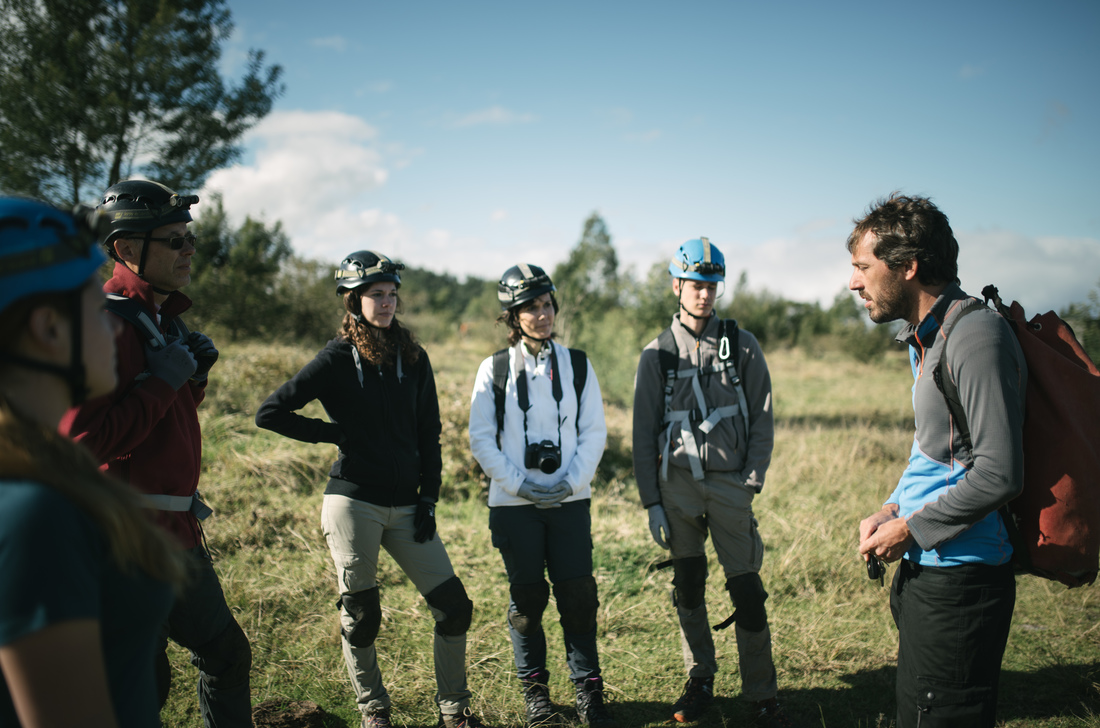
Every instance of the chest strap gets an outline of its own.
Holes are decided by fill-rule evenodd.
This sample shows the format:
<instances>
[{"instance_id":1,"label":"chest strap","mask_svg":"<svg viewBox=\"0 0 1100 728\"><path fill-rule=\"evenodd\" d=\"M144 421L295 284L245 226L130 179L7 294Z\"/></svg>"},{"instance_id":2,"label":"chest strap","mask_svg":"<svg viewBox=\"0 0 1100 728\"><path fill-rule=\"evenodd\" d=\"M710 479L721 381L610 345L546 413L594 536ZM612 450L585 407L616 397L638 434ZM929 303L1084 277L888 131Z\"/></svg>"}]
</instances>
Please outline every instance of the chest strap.
<instances>
[{"instance_id":1,"label":"chest strap","mask_svg":"<svg viewBox=\"0 0 1100 728\"><path fill-rule=\"evenodd\" d=\"M700 481L705 478L705 467L693 431L693 425L698 422L698 429L704 436L710 433L723 418L734 418L741 413L743 424L739 435L747 448L749 411L741 381L731 349L727 329L727 322L733 327L733 337L736 342L739 334L736 322L722 320L720 326L718 360L706 366L678 369L680 360L677 344L670 329L665 329L658 338L659 352L665 352L665 411L662 423L667 425L661 464L660 479L666 482L672 436L675 426L679 424L681 440L695 480ZM718 375L727 371L738 399L738 404L712 408L708 408L700 380L701 376ZM673 410L671 406L674 382L683 379L690 379L696 407L689 410Z\"/></svg>"},{"instance_id":2,"label":"chest strap","mask_svg":"<svg viewBox=\"0 0 1100 728\"><path fill-rule=\"evenodd\" d=\"M142 494L145 502L145 507L154 510L174 512L191 512L200 522L213 514L213 510L201 500L201 497L197 491L193 496L178 496L154 494Z\"/></svg>"}]
</instances>

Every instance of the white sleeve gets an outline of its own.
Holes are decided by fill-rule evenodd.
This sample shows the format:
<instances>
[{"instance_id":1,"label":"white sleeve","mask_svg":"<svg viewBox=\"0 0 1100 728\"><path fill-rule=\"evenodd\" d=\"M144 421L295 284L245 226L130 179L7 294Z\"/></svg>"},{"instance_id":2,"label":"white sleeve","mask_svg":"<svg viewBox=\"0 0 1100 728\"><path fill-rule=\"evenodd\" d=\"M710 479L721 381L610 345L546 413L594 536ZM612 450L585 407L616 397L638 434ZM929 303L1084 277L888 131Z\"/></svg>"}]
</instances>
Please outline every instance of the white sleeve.
<instances>
[{"instance_id":1,"label":"white sleeve","mask_svg":"<svg viewBox=\"0 0 1100 728\"><path fill-rule=\"evenodd\" d=\"M584 388L581 395L578 416L579 429L576 451L567 471L564 479L570 486L574 495L578 494L587 489L594 477L605 448L607 431L600 387L592 365L586 358L588 370Z\"/></svg>"},{"instance_id":2,"label":"white sleeve","mask_svg":"<svg viewBox=\"0 0 1100 728\"><path fill-rule=\"evenodd\" d=\"M516 467L497 445L497 432L496 413L493 389L493 356L483 361L478 370L472 395L469 422L469 438L472 453L484 472L493 480L492 486L498 486L507 494L516 497L525 477L525 472Z\"/></svg>"}]
</instances>

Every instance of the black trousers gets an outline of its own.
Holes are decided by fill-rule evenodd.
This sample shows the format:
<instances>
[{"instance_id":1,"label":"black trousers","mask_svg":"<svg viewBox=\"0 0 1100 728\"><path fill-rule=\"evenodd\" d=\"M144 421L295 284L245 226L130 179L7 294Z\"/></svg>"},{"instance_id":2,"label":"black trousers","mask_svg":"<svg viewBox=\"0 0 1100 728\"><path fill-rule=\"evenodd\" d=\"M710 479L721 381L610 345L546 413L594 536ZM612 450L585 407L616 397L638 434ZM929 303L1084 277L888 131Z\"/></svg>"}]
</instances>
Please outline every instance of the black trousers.
<instances>
[{"instance_id":1,"label":"black trousers","mask_svg":"<svg viewBox=\"0 0 1100 728\"><path fill-rule=\"evenodd\" d=\"M1000 671L1015 602L1015 579L1012 564L995 566L976 564L948 567L928 567L903 559L892 583L891 610L899 632L898 670L896 689L898 728L991 728L994 724Z\"/></svg>"}]
</instances>

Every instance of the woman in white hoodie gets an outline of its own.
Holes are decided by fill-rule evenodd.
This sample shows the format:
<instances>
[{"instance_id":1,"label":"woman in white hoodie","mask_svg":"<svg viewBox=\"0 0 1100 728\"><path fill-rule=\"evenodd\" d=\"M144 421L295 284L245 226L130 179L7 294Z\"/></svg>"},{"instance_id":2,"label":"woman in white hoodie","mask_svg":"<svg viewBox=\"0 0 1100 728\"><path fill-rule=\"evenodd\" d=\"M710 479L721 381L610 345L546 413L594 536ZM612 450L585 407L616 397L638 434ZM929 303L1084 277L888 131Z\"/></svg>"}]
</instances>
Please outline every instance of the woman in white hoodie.
<instances>
[{"instance_id":1,"label":"woman in white hoodie","mask_svg":"<svg viewBox=\"0 0 1100 728\"><path fill-rule=\"evenodd\" d=\"M472 452L491 480L489 498L492 544L500 551L511 587L507 617L518 676L523 686L528 726L554 721L555 711L549 695L546 643L541 620L551 590L543 575L549 576L557 603L579 721L603 728L616 725L606 709L596 642L597 587L592 573L591 482L605 446L606 428L599 383L585 355L553 342L553 326L558 307L551 278L538 266L521 263L506 270L499 283L498 296L503 310L498 320L507 326L509 347L481 362L473 391L469 427Z\"/></svg>"}]
</instances>

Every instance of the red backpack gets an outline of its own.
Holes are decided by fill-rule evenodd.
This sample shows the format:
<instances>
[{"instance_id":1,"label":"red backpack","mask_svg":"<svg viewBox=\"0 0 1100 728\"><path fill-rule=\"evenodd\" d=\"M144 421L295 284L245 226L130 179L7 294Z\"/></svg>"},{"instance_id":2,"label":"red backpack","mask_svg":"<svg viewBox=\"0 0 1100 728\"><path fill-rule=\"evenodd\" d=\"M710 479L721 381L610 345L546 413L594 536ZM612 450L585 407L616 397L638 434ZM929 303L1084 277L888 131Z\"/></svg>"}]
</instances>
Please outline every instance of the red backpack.
<instances>
[{"instance_id":1,"label":"red backpack","mask_svg":"<svg viewBox=\"0 0 1100 728\"><path fill-rule=\"evenodd\" d=\"M1024 491L1000 510L1014 548L1013 560L1021 570L1074 587L1094 583L1100 569L1100 371L1078 342L1071 328L1052 311L1025 320L1024 310L1016 301L1006 308L993 285L984 287L982 294L1009 323L1021 347L1028 369L1023 430L1024 464ZM954 382L939 373L945 371L946 341L935 379L960 430L969 455L971 445L969 429ZM975 304L961 311L952 328L962 316L980 307Z\"/></svg>"}]
</instances>

